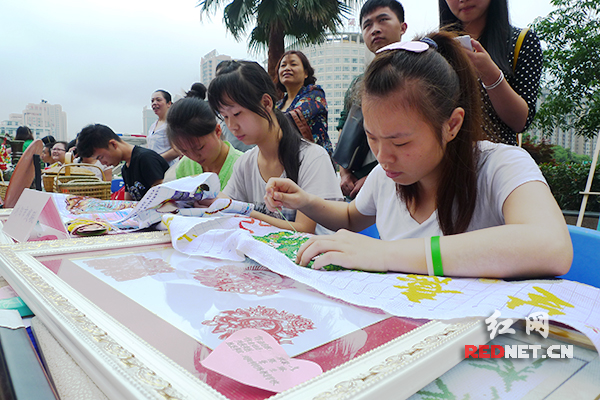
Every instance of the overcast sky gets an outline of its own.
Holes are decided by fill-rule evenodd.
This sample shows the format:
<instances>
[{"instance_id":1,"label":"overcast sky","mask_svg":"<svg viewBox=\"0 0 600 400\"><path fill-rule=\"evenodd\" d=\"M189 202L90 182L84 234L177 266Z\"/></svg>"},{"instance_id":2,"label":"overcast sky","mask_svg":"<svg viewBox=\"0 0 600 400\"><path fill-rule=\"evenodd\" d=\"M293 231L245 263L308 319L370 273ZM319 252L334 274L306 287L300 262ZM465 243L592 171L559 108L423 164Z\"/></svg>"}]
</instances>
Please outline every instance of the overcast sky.
<instances>
[{"instance_id":1,"label":"overcast sky","mask_svg":"<svg viewBox=\"0 0 600 400\"><path fill-rule=\"evenodd\" d=\"M42 98L53 104L60 104L67 115L68 135L71 139L88 123L105 123L118 132L142 133L142 107L149 106L152 92L159 87L168 90L172 95L181 94L200 78L199 65L201 57L214 49L221 53L237 58L263 60L264 54L248 54L246 41L238 43L224 30L221 11L210 18L200 16L195 0L1 0L0 7L0 120L7 120L10 113L21 113L28 103L39 103ZM409 29L406 38L435 29L438 21L437 0L403 0ZM511 23L521 28L540 16L546 16L552 9L549 0L509 0Z\"/></svg>"}]
</instances>

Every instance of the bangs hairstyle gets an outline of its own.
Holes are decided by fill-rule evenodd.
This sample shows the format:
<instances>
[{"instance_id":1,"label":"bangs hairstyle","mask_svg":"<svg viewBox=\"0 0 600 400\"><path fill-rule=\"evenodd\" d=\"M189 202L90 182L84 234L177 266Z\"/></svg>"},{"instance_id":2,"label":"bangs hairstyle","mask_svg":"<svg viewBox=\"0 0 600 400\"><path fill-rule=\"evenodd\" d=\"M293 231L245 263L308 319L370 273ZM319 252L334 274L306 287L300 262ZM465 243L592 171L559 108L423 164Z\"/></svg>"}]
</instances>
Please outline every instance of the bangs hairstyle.
<instances>
[{"instance_id":1,"label":"bangs hairstyle","mask_svg":"<svg viewBox=\"0 0 600 400\"><path fill-rule=\"evenodd\" d=\"M222 118L219 112L221 108L237 104L267 120L271 129L276 125L272 117L274 114L282 133L278 148L279 160L284 167L287 176L297 183L300 165L300 148L306 144L301 138L299 131L292 126L290 121L275 106L278 97L274 83L268 73L257 62L241 61L232 61L219 70L219 74L211 81L208 90L208 97L210 105L215 114ZM273 108L268 111L262 104L262 99L265 94L271 97Z\"/></svg>"},{"instance_id":2,"label":"bangs hairstyle","mask_svg":"<svg viewBox=\"0 0 600 400\"><path fill-rule=\"evenodd\" d=\"M436 197L439 225L445 235L464 232L468 227L475 207L476 195L476 175L477 161L479 153L474 143L482 138L481 123L482 119L478 83L473 66L455 38L456 34L448 32L438 32L427 36L438 44L438 51L431 48L422 53L416 53L402 50L384 51L376 56L365 73L362 90L363 100L370 97L381 98L400 92L405 106L416 111L433 128L441 147L444 125L458 106L465 110L465 117L461 128L455 138L446 145ZM420 203L418 183L407 186L396 185L399 197L408 205L418 206Z\"/></svg>"},{"instance_id":3,"label":"bangs hairstyle","mask_svg":"<svg viewBox=\"0 0 600 400\"><path fill-rule=\"evenodd\" d=\"M217 124L216 116L206 101L194 96L181 99L177 101L171 106L167 115L167 137L170 143L176 147L182 145L186 148L194 144L196 138L205 136L215 131Z\"/></svg>"},{"instance_id":4,"label":"bangs hairstyle","mask_svg":"<svg viewBox=\"0 0 600 400\"><path fill-rule=\"evenodd\" d=\"M300 51L291 50L284 53L279 60L277 64L278 72L283 58L289 55L296 55L300 60L303 66L303 68L307 76L304 81L303 86L306 86L311 84L315 84L317 80L314 74L315 72L308 59L305 54ZM277 89L283 92L287 92L286 87L280 82L279 73L277 75L275 82Z\"/></svg>"}]
</instances>

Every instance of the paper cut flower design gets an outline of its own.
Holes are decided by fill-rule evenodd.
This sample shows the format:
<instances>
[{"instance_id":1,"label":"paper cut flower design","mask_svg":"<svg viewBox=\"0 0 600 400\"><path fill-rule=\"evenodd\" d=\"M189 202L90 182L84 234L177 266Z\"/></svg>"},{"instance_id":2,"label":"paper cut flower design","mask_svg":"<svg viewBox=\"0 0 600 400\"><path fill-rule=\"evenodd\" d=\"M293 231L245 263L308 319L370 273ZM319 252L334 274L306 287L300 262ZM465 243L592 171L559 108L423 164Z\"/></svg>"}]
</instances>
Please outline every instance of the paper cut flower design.
<instances>
[{"instance_id":1,"label":"paper cut flower design","mask_svg":"<svg viewBox=\"0 0 600 400\"><path fill-rule=\"evenodd\" d=\"M282 290L294 288L294 281L291 279L270 271L266 268L261 266L257 266L253 268L247 268L230 265L226 265L213 270L205 270L199 269L194 271L194 279L199 280L204 286L212 287L217 291L252 295L259 296L267 296L277 294Z\"/></svg>"},{"instance_id":2,"label":"paper cut flower design","mask_svg":"<svg viewBox=\"0 0 600 400\"><path fill-rule=\"evenodd\" d=\"M211 333L217 334L222 333L218 338L224 340L230 336L235 332L242 329L249 328L260 329L271 335L279 344L293 344L291 339L306 331L315 329L314 323L310 319L284 311L278 311L275 309L262 306L258 306L245 309L239 308L235 310L229 310L223 311L211 320L202 321L202 325L215 326Z\"/></svg>"},{"instance_id":3,"label":"paper cut flower design","mask_svg":"<svg viewBox=\"0 0 600 400\"><path fill-rule=\"evenodd\" d=\"M133 280L162 273L168 273L176 270L167 262L160 258L152 259L139 255L128 255L119 257L103 258L83 261L88 266L100 271L105 275L110 277L120 282Z\"/></svg>"}]
</instances>

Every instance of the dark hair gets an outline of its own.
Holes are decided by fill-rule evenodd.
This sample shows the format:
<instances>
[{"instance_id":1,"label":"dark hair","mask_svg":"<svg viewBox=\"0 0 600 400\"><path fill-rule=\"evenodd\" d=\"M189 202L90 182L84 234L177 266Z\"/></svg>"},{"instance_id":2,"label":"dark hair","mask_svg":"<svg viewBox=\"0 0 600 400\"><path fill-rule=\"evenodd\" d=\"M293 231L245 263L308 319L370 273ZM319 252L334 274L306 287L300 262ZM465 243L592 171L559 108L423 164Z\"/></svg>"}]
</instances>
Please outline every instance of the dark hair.
<instances>
[{"instance_id":1,"label":"dark hair","mask_svg":"<svg viewBox=\"0 0 600 400\"><path fill-rule=\"evenodd\" d=\"M200 98L191 96L181 99L174 103L169 110L167 117L167 136L170 142L176 146L180 143L187 143L192 142L195 138L207 135L215 131L217 124L216 116L206 101Z\"/></svg>"},{"instance_id":2,"label":"dark hair","mask_svg":"<svg viewBox=\"0 0 600 400\"><path fill-rule=\"evenodd\" d=\"M85 158L91 157L94 153L96 149L104 149L108 148L110 140L116 140L122 143L122 139L109 127L101 124L92 124L83 128L77 136L77 147L79 156Z\"/></svg>"},{"instance_id":3,"label":"dark hair","mask_svg":"<svg viewBox=\"0 0 600 400\"><path fill-rule=\"evenodd\" d=\"M236 61L232 60L223 60L217 64L215 71L215 75L219 75L222 71L222 70L226 68Z\"/></svg>"},{"instance_id":4,"label":"dark hair","mask_svg":"<svg viewBox=\"0 0 600 400\"><path fill-rule=\"evenodd\" d=\"M207 89L205 85L201 83L197 82L191 86L190 90L186 92L185 97L193 97L198 98L205 101L206 97Z\"/></svg>"},{"instance_id":5,"label":"dark hair","mask_svg":"<svg viewBox=\"0 0 600 400\"><path fill-rule=\"evenodd\" d=\"M405 21L405 14L404 9L402 5L399 1L395 0L367 0L362 7L360 13L359 21L361 28L364 16L368 14L379 8L388 7L395 13L400 23Z\"/></svg>"},{"instance_id":6,"label":"dark hair","mask_svg":"<svg viewBox=\"0 0 600 400\"><path fill-rule=\"evenodd\" d=\"M287 176L297 183L300 165L300 147L304 145L298 132L280 110L275 107L277 96L275 85L267 72L257 62L241 61L233 61L226 66L221 71L211 82L208 89L208 97L211 108L218 115L220 108L236 103L267 120L271 128L274 122L269 111L273 112L282 131L282 136L279 143L278 150L279 159L284 168ZM263 107L261 101L265 93L272 98L273 110L267 110Z\"/></svg>"},{"instance_id":7,"label":"dark hair","mask_svg":"<svg viewBox=\"0 0 600 400\"><path fill-rule=\"evenodd\" d=\"M507 0L490 0L484 30L479 38L473 38L478 40L490 55L492 59L505 75L514 75L508 58L509 52L509 41L511 33ZM439 0L439 14L440 28L448 30L462 31L463 27L462 22L452 13L445 0Z\"/></svg>"},{"instance_id":8,"label":"dark hair","mask_svg":"<svg viewBox=\"0 0 600 400\"><path fill-rule=\"evenodd\" d=\"M159 90L156 90L152 93L156 93L158 92L162 93L163 97L164 97L166 102L169 103L173 102L172 101L172 98L170 94L170 93L165 90L161 89L157 89Z\"/></svg>"},{"instance_id":9,"label":"dark hair","mask_svg":"<svg viewBox=\"0 0 600 400\"><path fill-rule=\"evenodd\" d=\"M46 148L50 143L50 145L57 141L56 140L52 135L47 135L41 139L45 146Z\"/></svg>"},{"instance_id":10,"label":"dark hair","mask_svg":"<svg viewBox=\"0 0 600 400\"><path fill-rule=\"evenodd\" d=\"M15 140L34 140L34 137L30 128L26 126L21 126L17 128L17 129L15 137Z\"/></svg>"},{"instance_id":11,"label":"dark hair","mask_svg":"<svg viewBox=\"0 0 600 400\"><path fill-rule=\"evenodd\" d=\"M280 58L277 64L278 71L284 57L288 55L296 55L302 61L303 68L307 75L302 86L306 86L310 84L315 84L317 79L314 74L315 72L308 59L305 54L300 51L295 50L291 50L284 53ZM283 92L287 92L286 87L280 82L279 73L277 75L275 82L277 88Z\"/></svg>"},{"instance_id":12,"label":"dark hair","mask_svg":"<svg viewBox=\"0 0 600 400\"><path fill-rule=\"evenodd\" d=\"M438 219L442 232L446 235L464 232L468 228L476 203L477 187L476 166L479 153L473 141L483 139L481 105L478 84L474 68L458 42L454 38L458 35L448 32L440 32L429 35L439 47L437 51L431 48L422 53L399 50L383 52L377 55L367 69L363 82L363 96L383 97L396 92L402 92L402 98L407 108L415 109L430 125L436 133L441 146L443 124L447 122L456 107L462 107L465 111L465 117L461 128L455 138L447 143L442 162L441 174L436 195ZM407 186L396 185L399 196L408 205L419 205L418 183Z\"/></svg>"}]
</instances>

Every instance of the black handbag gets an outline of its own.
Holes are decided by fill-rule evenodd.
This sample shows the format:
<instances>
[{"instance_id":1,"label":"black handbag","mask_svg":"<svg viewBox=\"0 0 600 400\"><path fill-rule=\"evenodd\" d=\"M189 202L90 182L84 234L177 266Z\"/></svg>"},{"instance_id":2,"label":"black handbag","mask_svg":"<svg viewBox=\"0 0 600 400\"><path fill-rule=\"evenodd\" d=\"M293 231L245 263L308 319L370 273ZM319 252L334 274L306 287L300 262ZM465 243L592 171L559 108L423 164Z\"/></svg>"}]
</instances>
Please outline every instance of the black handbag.
<instances>
[{"instance_id":1,"label":"black handbag","mask_svg":"<svg viewBox=\"0 0 600 400\"><path fill-rule=\"evenodd\" d=\"M341 133L335 150L332 157L341 167L353 171L361 168L369 149L366 136L363 125L363 117L361 108L354 104L349 111L348 116Z\"/></svg>"}]
</instances>

